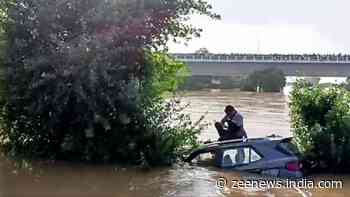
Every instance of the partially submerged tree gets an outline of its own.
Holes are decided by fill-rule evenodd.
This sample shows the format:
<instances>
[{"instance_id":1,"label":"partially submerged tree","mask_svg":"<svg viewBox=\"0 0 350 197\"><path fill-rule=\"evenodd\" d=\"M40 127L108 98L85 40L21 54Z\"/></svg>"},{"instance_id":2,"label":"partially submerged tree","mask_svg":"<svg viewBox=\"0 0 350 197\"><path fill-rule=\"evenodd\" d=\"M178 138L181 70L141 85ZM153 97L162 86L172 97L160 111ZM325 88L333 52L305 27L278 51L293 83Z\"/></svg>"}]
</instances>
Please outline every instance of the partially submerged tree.
<instances>
[{"instance_id":1,"label":"partially submerged tree","mask_svg":"<svg viewBox=\"0 0 350 197\"><path fill-rule=\"evenodd\" d=\"M257 91L258 87L261 91L268 92L278 92L282 90L282 89L286 84L286 79L284 74L282 70L274 68L269 68L263 70L255 71L248 75L248 77L242 81L241 89L245 91Z\"/></svg>"},{"instance_id":2,"label":"partially submerged tree","mask_svg":"<svg viewBox=\"0 0 350 197\"><path fill-rule=\"evenodd\" d=\"M9 20L5 28L8 44L5 62L7 89L6 103L3 108L1 137L10 153L35 157L106 161L113 160L135 162L142 160L148 161L156 147L154 143L155 127L150 127L150 121L155 125L160 124L164 130L175 128L167 125L158 116L163 116L166 109L160 105L153 102L159 100L158 93L151 94L143 93L150 90L148 80L153 80L160 60L169 68L175 65L179 70L184 67L174 62L162 61L162 57L154 56L153 51L165 48L165 44L171 39L188 39L199 34L200 30L184 23L192 13L208 15L214 18L219 17L212 13L210 5L200 0L104 0L14 0L14 4L8 4L7 13ZM171 147L167 153L173 156L182 144L170 143L167 137L164 146ZM151 116L147 111L156 111L152 121L147 118ZM156 110L144 109L152 105ZM178 124L186 130L190 126ZM164 158L165 153L160 153L159 159ZM144 105L148 102L154 104Z\"/></svg>"}]
</instances>

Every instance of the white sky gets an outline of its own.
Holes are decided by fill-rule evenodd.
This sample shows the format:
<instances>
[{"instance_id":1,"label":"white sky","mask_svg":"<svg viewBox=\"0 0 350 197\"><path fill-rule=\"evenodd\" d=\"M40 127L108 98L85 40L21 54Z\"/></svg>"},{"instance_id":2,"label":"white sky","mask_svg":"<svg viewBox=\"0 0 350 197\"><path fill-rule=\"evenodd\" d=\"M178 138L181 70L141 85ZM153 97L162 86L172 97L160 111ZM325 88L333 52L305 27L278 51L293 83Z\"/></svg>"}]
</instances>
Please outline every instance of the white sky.
<instances>
[{"instance_id":1,"label":"white sky","mask_svg":"<svg viewBox=\"0 0 350 197\"><path fill-rule=\"evenodd\" d=\"M170 52L193 52L202 47L206 47L210 52L217 53L289 53L350 53L350 0L208 0L214 8L214 11L222 16L222 20L212 20L204 16L193 16L190 22L203 29L201 38L190 41L187 46L180 44L169 43Z\"/></svg>"}]
</instances>

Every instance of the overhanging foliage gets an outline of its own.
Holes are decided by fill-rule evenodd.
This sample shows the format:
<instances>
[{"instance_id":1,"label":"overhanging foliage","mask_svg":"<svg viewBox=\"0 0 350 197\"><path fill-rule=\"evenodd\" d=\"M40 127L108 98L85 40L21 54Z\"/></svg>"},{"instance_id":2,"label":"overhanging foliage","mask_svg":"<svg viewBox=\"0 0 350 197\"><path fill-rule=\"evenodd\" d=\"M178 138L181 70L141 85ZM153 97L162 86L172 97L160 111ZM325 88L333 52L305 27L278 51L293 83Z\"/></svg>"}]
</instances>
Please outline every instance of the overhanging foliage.
<instances>
[{"instance_id":1,"label":"overhanging foliage","mask_svg":"<svg viewBox=\"0 0 350 197\"><path fill-rule=\"evenodd\" d=\"M189 121L185 119L175 127L170 127L161 117L169 115L159 95L166 91L172 91L176 88L178 80L174 78L185 66L180 64L157 52L164 47L169 39L190 38L199 34L200 30L186 24L187 16L192 13L204 14L216 18L208 4L199 0L105 0L16 0L6 6L8 17L5 28L7 45L5 61L6 81L7 90L1 118L2 124L1 139L10 154L57 159L72 159L94 161L116 161L138 163L142 160L155 163L154 156L161 163L175 157L186 140L174 140L190 133L195 136L196 130L187 130ZM167 135L159 134L157 128L161 127L163 132L169 132L173 142L169 145ZM158 147L155 143L167 144L165 151L156 151ZM175 128L188 132L174 132ZM151 125L149 117L154 119ZM147 111L154 112L151 116Z\"/></svg>"}]
</instances>

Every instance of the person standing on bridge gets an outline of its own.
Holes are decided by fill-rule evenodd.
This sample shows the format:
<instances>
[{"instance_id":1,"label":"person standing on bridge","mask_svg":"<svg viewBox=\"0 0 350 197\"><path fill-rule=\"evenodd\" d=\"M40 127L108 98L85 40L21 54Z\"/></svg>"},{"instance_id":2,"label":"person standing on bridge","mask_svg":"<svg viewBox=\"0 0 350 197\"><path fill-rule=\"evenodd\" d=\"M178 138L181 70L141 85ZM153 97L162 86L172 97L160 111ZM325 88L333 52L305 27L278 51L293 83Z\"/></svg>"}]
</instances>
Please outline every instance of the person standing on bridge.
<instances>
[{"instance_id":1,"label":"person standing on bridge","mask_svg":"<svg viewBox=\"0 0 350 197\"><path fill-rule=\"evenodd\" d=\"M239 139L244 137L247 138L247 135L245 130L243 126L243 116L239 113L237 111L232 105L228 105L227 107L226 105L224 112L225 112L225 116L224 117L220 122L216 122L215 125L216 128L220 137L219 137L218 141L228 140L235 139Z\"/></svg>"}]
</instances>

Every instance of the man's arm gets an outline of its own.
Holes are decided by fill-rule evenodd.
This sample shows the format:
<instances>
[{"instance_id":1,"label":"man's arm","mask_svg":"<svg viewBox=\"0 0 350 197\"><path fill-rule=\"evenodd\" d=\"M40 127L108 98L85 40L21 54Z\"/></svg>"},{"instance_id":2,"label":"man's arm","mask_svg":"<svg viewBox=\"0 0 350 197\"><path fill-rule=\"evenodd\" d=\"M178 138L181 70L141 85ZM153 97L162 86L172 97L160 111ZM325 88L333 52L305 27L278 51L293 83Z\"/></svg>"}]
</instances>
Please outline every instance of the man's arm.
<instances>
[{"instance_id":1,"label":"man's arm","mask_svg":"<svg viewBox=\"0 0 350 197\"><path fill-rule=\"evenodd\" d=\"M220 122L223 126L227 120L228 115L225 115L224 117Z\"/></svg>"},{"instance_id":2,"label":"man's arm","mask_svg":"<svg viewBox=\"0 0 350 197\"><path fill-rule=\"evenodd\" d=\"M235 125L239 127L243 127L243 116L241 114L237 113L232 119L232 121Z\"/></svg>"}]
</instances>

